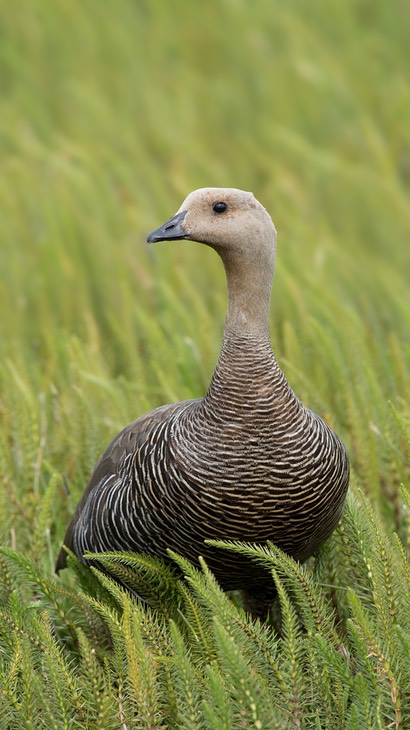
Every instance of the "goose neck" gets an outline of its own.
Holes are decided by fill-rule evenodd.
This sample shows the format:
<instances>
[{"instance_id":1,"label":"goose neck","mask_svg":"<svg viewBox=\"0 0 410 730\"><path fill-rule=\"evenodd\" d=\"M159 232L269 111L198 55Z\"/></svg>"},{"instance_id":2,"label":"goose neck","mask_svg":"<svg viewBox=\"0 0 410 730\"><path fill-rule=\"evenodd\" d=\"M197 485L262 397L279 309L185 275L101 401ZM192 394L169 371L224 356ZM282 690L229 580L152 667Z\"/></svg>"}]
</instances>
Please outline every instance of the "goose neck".
<instances>
[{"instance_id":1,"label":"goose neck","mask_svg":"<svg viewBox=\"0 0 410 730\"><path fill-rule=\"evenodd\" d=\"M222 257L226 273L228 292L228 305L225 326L225 336L248 336L252 338L259 337L264 340L269 337L270 323L270 300L273 276L273 262L242 256L232 256L226 255Z\"/></svg>"}]
</instances>

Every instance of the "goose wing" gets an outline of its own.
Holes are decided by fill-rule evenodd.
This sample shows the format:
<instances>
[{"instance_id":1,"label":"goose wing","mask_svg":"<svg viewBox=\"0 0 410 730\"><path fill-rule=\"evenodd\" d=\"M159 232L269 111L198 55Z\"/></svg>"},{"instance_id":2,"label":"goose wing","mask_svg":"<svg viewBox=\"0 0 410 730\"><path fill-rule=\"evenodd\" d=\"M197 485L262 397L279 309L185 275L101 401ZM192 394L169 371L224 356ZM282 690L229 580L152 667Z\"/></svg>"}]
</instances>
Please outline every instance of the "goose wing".
<instances>
[{"instance_id":1,"label":"goose wing","mask_svg":"<svg viewBox=\"0 0 410 730\"><path fill-rule=\"evenodd\" d=\"M95 466L88 484L75 511L67 529L63 545L73 552L73 537L76 525L88 500L93 498L92 492L101 482L118 475L125 460L139 448L148 438L153 428L170 417L177 411L186 406L190 401L183 401L162 406L140 417L124 428L114 439L103 454ZM66 567L67 561L67 553L63 546L58 556L55 569L57 573Z\"/></svg>"}]
</instances>

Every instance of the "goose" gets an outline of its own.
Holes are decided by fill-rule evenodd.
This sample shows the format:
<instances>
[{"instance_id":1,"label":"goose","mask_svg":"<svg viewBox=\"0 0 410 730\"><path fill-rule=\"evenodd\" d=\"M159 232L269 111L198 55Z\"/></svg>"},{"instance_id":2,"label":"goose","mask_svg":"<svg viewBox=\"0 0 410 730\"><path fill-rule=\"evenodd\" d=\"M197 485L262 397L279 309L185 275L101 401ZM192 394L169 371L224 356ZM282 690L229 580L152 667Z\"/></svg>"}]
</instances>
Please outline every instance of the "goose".
<instances>
[{"instance_id":1,"label":"goose","mask_svg":"<svg viewBox=\"0 0 410 730\"><path fill-rule=\"evenodd\" d=\"M276 230L269 214L253 194L235 188L208 188L192 191L172 218L147 236L147 242L189 240L212 247L220 257L225 268L228 292L228 305L220 354L205 397L164 405L136 419L116 436L96 465L67 530L63 544L88 566L85 552L132 551L168 558L169 548L196 564L201 555L225 591L244 590L245 609L264 617L274 594L272 579L267 570L244 556L208 545L207 540L224 540L260 544L270 541L300 562L306 561L333 532L341 516L349 482L349 463L345 448L331 428L297 398L274 357L270 335L270 299L276 259ZM62 546L56 565L57 572L66 566L67 554Z\"/></svg>"}]
</instances>

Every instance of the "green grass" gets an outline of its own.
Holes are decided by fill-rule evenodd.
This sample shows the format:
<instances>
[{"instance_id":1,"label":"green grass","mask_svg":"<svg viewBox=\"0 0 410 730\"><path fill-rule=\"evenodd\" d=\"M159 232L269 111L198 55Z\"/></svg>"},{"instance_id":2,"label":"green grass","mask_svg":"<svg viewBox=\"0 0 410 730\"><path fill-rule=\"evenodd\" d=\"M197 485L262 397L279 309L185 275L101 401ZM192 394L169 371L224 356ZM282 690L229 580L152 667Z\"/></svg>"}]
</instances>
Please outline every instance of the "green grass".
<instances>
[{"instance_id":1,"label":"green grass","mask_svg":"<svg viewBox=\"0 0 410 730\"><path fill-rule=\"evenodd\" d=\"M272 303L272 340L277 357L299 397L328 420L345 441L352 464L352 514L370 504L376 516L382 565L384 549L408 593L389 605L404 605L410 594L404 559L392 533L398 532L405 552L410 542L409 519L399 486L409 487L410 399L410 204L409 6L397 0L390 3L349 0L280 2L225 0L196 3L121 0L117 2L45 0L10 5L0 0L0 360L0 536L5 546L24 554L49 577L68 521L97 457L115 433L133 418L162 403L204 394L220 345L226 301L224 274L214 252L192 243L160 244L147 249L144 235L174 213L190 190L204 185L233 186L252 190L272 215L278 231L278 256ZM350 521L330 540L328 582L346 580L355 597L329 591L341 636L357 636L348 647L357 660L343 669L358 693L370 703L367 717L352 709L348 727L381 727L388 720L405 729L405 712L410 713L410 684L396 653L399 633L389 642L381 626L368 628L388 599L386 581L365 590ZM209 630L211 662L205 661L206 638L201 641L204 676L192 682L196 711L206 703L201 727L229 727L235 720L251 651L228 646L245 638L224 635L201 616ZM41 712L25 724L27 678L40 657L32 657L17 631L15 648L2 669L13 678L13 661L27 668L17 676L13 722L0 714L4 727L42 727ZM2 588L6 615L18 626L33 596L10 557ZM94 668L96 684L109 682L114 697L118 655L106 676L106 664L93 664L93 634L87 630L63 660ZM300 633L285 579L281 610L287 617L286 647ZM290 727L327 727L309 716L306 685L301 706L291 711ZM304 645L288 670L297 686L316 649ZM330 641L323 651L318 677L335 670L337 661ZM169 694L164 727L197 727L188 717L177 720ZM178 677L170 670L176 698L189 709L181 662ZM218 673L234 676L231 700L218 695ZM169 657L185 655L176 628L167 637ZM388 675L391 688L368 700L372 660L374 692ZM250 713L245 727L274 727L265 703L262 726ZM379 651L365 646L365 626L383 644ZM67 571L59 583L70 591L77 583L76 573ZM142 662L144 638L138 633L137 659L128 656L131 667ZM402 711L392 704L395 683L402 686ZM129 713L138 713L138 690L132 685ZM65 636L48 596L55 635ZM107 718L105 727L116 727L109 691ZM212 699L201 694L205 675L214 689ZM371 619L363 618L357 603L363 596ZM90 718L98 716L98 691L90 705ZM76 727L74 720L60 721L55 727ZM243 662L231 660L236 650L245 652ZM182 598L194 612L195 596ZM125 613L121 631L133 622ZM364 641L361 660L354 654ZM39 686L30 689L39 698Z\"/></svg>"}]
</instances>

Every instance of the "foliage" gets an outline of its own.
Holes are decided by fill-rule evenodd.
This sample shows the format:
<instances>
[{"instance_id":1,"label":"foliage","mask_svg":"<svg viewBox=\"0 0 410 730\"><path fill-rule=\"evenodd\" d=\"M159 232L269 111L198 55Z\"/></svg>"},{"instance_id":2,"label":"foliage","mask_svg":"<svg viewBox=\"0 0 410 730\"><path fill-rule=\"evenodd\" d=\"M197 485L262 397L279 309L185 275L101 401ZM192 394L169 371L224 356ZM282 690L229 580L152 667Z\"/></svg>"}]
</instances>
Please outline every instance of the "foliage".
<instances>
[{"instance_id":1,"label":"foliage","mask_svg":"<svg viewBox=\"0 0 410 730\"><path fill-rule=\"evenodd\" d=\"M149 603L142 601L103 573L86 571L72 558L72 565L84 587L79 591L39 570L31 560L7 547L1 549L2 600L0 609L2 650L0 674L0 689L3 699L0 719L5 727L176 728L322 728L346 728L405 727L404 718L410 716L410 562L399 536L389 539L366 496L349 497L342 523L312 566L301 566L272 545L261 547L227 543L223 545L265 565L272 573L278 592L279 623L261 624L244 613L239 604L223 593L202 560L202 571L173 553L176 570L155 559L129 554L109 554L102 562L121 579L125 567L139 585L142 573L150 587Z\"/></svg>"},{"instance_id":2,"label":"foliage","mask_svg":"<svg viewBox=\"0 0 410 730\"><path fill-rule=\"evenodd\" d=\"M408 4L361 0L295 0L285 3L209 0L204 4L145 0L91 1L25 0L12 6L0 0L0 309L0 539L0 728L268 728L405 728L410 725L409 516L410 377L409 234L410 140ZM263 627L242 613L240 596L224 596L205 567L198 571L173 555L171 567L143 557L106 555L107 567L134 585L130 595L104 574L91 573L73 560L62 578L53 577L54 562L68 521L93 465L107 443L125 424L158 404L203 395L218 353L225 306L223 271L214 253L187 242L144 248L144 235L174 213L189 190L207 184L250 188L271 212L279 234L277 269L272 301L272 339L278 359L300 399L326 418L347 444L352 466L352 490L341 526L312 562L302 568L274 548L231 545L225 549L244 551L270 569L279 595L270 621Z\"/></svg>"}]
</instances>

